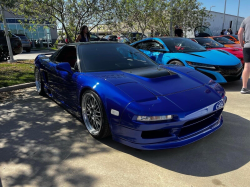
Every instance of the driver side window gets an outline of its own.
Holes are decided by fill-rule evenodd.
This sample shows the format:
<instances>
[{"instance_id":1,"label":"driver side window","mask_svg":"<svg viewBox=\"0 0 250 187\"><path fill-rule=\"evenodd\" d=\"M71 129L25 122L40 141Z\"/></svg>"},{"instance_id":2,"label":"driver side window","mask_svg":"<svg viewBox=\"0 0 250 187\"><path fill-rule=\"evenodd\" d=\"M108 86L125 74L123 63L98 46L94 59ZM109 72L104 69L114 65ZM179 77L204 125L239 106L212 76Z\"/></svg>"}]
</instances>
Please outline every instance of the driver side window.
<instances>
[{"instance_id":1,"label":"driver side window","mask_svg":"<svg viewBox=\"0 0 250 187\"><path fill-rule=\"evenodd\" d=\"M146 42L142 42L141 45L141 49L146 50L148 50L149 52L150 48L153 48L164 49L162 45L159 43L155 41L144 41Z\"/></svg>"},{"instance_id":2,"label":"driver side window","mask_svg":"<svg viewBox=\"0 0 250 187\"><path fill-rule=\"evenodd\" d=\"M55 62L59 63L62 62L68 62L73 70L78 70L78 67L76 61L77 63L77 59L76 48L73 46L65 46L60 52L55 59Z\"/></svg>"}]
</instances>

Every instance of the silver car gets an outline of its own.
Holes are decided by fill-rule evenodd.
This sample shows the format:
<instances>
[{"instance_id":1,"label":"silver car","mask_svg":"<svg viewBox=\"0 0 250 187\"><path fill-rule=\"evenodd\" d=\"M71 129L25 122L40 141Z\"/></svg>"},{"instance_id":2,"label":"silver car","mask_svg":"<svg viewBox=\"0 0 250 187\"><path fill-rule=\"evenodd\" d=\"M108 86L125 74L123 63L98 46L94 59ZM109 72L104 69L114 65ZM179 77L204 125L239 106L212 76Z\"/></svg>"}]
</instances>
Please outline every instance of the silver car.
<instances>
[{"instance_id":1,"label":"silver car","mask_svg":"<svg viewBox=\"0 0 250 187\"><path fill-rule=\"evenodd\" d=\"M31 43L29 39L23 34L14 34L17 36L21 39L23 50L27 51L25 52L30 52L31 50Z\"/></svg>"}]
</instances>

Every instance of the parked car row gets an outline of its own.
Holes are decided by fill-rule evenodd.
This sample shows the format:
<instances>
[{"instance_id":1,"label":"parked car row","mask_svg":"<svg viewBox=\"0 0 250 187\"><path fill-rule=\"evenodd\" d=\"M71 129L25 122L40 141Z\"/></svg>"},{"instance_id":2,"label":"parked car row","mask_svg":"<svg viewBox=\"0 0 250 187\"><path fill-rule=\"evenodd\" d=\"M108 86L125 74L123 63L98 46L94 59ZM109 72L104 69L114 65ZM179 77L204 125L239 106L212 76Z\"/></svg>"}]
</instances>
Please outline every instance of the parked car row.
<instances>
[{"instance_id":1,"label":"parked car row","mask_svg":"<svg viewBox=\"0 0 250 187\"><path fill-rule=\"evenodd\" d=\"M6 38L4 30L0 30L0 59L3 60L7 60L9 57L9 52ZM22 53L23 49L22 44L20 37L17 36L10 33L9 32L11 47L12 47L12 51L14 55Z\"/></svg>"},{"instance_id":2,"label":"parked car row","mask_svg":"<svg viewBox=\"0 0 250 187\"><path fill-rule=\"evenodd\" d=\"M25 36L27 35L21 34L15 34L15 36L18 36L21 40L22 45L23 49L27 52L30 52L31 50L31 41Z\"/></svg>"},{"instance_id":3,"label":"parked car row","mask_svg":"<svg viewBox=\"0 0 250 187\"><path fill-rule=\"evenodd\" d=\"M181 66L185 66L198 71L204 74L209 77L213 80L220 83L224 83L232 81L239 80L241 76L243 70L243 66L240 60L234 55L223 50L208 50L204 47L198 44L202 38L192 39L199 42L195 42L191 40L186 38L166 37L160 38L147 38L143 40L130 44L144 53L152 59L159 64L164 65L171 64Z\"/></svg>"}]
</instances>

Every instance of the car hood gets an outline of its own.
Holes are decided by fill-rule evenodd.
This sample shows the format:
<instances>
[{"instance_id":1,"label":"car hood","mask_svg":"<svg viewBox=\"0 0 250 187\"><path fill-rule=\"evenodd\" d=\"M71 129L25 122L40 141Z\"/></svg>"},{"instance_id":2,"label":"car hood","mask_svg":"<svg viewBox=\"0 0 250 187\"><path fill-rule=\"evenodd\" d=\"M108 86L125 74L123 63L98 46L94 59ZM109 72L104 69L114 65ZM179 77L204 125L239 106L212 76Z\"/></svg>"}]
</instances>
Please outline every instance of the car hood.
<instances>
[{"instance_id":1,"label":"car hood","mask_svg":"<svg viewBox=\"0 0 250 187\"><path fill-rule=\"evenodd\" d=\"M178 57L181 59L185 59L185 61L189 61L201 63L212 65L219 65L226 66L224 65L231 66L236 65L240 63L239 59L233 55L229 53L223 51L215 50L209 50L205 51L199 52L181 53L178 53Z\"/></svg>"},{"instance_id":2,"label":"car hood","mask_svg":"<svg viewBox=\"0 0 250 187\"><path fill-rule=\"evenodd\" d=\"M242 49L237 48L225 47L223 48L207 48L210 50L223 50L228 52L232 54L237 56L238 57L243 57L243 53Z\"/></svg>"},{"instance_id":3,"label":"car hood","mask_svg":"<svg viewBox=\"0 0 250 187\"><path fill-rule=\"evenodd\" d=\"M92 73L93 75L103 79L109 82L117 87L121 89L126 90L134 89L135 91L143 88L149 91L156 96L169 95L169 94L181 92L203 86L202 83L182 74L174 72L162 67L148 67L146 68L130 69L128 70L120 71L104 72ZM195 70L190 69L191 72Z\"/></svg>"},{"instance_id":4,"label":"car hood","mask_svg":"<svg viewBox=\"0 0 250 187\"><path fill-rule=\"evenodd\" d=\"M173 71L167 70L166 67L158 67L156 68L143 68L130 70L120 71L104 72L92 73L95 77L101 78L107 81L115 86L129 96L136 102L145 102L151 100L156 100L157 103L157 98L162 96L168 100L165 100L165 104L170 105L169 102L173 104L183 111L189 111L204 107L221 99L219 95L211 88L207 86L193 78L191 78L187 75L182 73L177 73ZM197 71L190 69L190 73Z\"/></svg>"}]
</instances>

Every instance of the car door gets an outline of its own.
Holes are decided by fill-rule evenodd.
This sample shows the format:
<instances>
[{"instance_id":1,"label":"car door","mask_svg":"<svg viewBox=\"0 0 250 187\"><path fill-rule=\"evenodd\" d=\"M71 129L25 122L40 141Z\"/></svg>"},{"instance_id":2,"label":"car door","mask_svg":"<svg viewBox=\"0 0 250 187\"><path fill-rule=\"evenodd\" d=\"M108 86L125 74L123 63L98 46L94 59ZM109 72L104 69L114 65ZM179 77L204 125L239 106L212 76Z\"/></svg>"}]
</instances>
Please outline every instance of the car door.
<instances>
[{"instance_id":1,"label":"car door","mask_svg":"<svg viewBox=\"0 0 250 187\"><path fill-rule=\"evenodd\" d=\"M134 45L134 47L138 49L148 56L151 57L151 53L149 49L150 49L150 46L147 44L150 44L150 41L143 41L145 42L141 42Z\"/></svg>"},{"instance_id":2,"label":"car door","mask_svg":"<svg viewBox=\"0 0 250 187\"><path fill-rule=\"evenodd\" d=\"M75 46L65 46L54 60L54 63L57 64L65 62L69 63L71 67L72 73L71 73L64 71L58 70L55 65L55 67L49 76L49 83L53 88L56 93L58 99L64 104L75 110L77 109L77 78L80 73L79 70L77 62L77 51Z\"/></svg>"},{"instance_id":3,"label":"car door","mask_svg":"<svg viewBox=\"0 0 250 187\"><path fill-rule=\"evenodd\" d=\"M149 40L142 42L138 45L134 46L148 56L153 60L159 63L161 63L162 59L161 61L163 53L157 52L151 52L150 50L151 48L155 48L164 49L164 48L159 42L152 40Z\"/></svg>"},{"instance_id":4,"label":"car door","mask_svg":"<svg viewBox=\"0 0 250 187\"><path fill-rule=\"evenodd\" d=\"M164 53L162 52L151 52L150 54L150 58L157 62L159 64L163 64L163 59ZM157 41L150 41L150 43L148 43L148 47L150 51L150 48L164 49L163 45Z\"/></svg>"}]
</instances>

